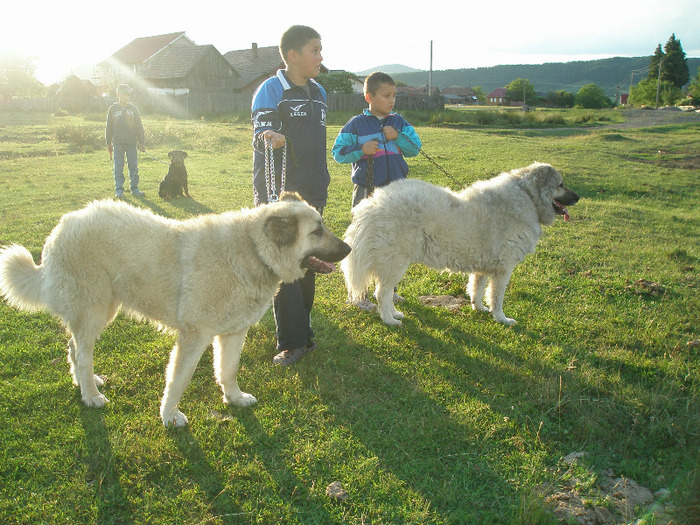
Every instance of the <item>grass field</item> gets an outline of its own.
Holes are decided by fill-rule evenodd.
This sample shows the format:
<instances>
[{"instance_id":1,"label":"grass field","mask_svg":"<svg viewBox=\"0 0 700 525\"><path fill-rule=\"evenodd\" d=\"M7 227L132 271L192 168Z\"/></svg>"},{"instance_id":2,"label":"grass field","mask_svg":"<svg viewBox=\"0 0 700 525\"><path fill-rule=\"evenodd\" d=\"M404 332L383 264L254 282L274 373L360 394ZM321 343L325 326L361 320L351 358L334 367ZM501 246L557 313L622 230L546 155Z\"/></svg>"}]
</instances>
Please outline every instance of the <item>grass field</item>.
<instances>
[{"instance_id":1,"label":"grass field","mask_svg":"<svg viewBox=\"0 0 700 525\"><path fill-rule=\"evenodd\" d=\"M342 275L319 276L313 319L319 349L289 369L274 367L274 322L270 312L248 333L238 382L260 402L247 410L225 406L213 377L211 352L206 352L181 403L191 425L179 431L162 427L158 413L165 368L174 337L121 315L103 334L95 349L95 370L105 378L104 392L111 402L105 409L85 409L70 379L65 356L66 334L52 315L20 313L0 301L0 523L296 524L573 524L585 516L600 523L687 524L700 522L698 463L700 444L700 229L700 124L615 129L625 113L611 110L597 113L560 112L560 116L510 126L493 116L461 126L459 114L407 117L417 126L426 154L464 184L537 161L549 162L564 174L566 184L582 196L569 223L559 222L547 229L535 252L517 267L505 296L505 313L519 322L510 329L466 307L453 311L423 305L420 295L464 295L465 277L413 266L399 285L407 318L401 328L388 328L378 317L346 306ZM22 115L0 115L0 244L23 243L39 261L43 242L62 214L113 194L109 157L102 145L103 115ZM144 198L127 201L176 219L252 205L250 127L246 119L185 121L146 116L148 153L139 160ZM186 149L192 198L164 202L157 197L157 184L168 168L160 163L170 149ZM340 236L350 220L350 168L329 161L332 179L325 221ZM454 188L455 184L422 155L410 160L411 176ZM349 496L341 502L326 495L327 485L340 481ZM329 119L329 151L344 115Z\"/></svg>"}]
</instances>

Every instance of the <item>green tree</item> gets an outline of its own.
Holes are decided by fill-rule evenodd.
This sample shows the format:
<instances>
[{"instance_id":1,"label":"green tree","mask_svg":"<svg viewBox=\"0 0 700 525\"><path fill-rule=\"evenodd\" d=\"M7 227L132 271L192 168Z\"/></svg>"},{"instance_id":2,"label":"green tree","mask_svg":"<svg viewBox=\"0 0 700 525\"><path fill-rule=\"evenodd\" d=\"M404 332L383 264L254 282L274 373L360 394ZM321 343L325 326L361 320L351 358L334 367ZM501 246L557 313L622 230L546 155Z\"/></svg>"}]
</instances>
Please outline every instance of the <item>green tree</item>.
<instances>
[{"instance_id":1,"label":"green tree","mask_svg":"<svg viewBox=\"0 0 700 525\"><path fill-rule=\"evenodd\" d=\"M343 71L341 72L320 74L314 79L318 82L325 88L328 93L349 94L354 93L353 84L355 81L359 81L359 77L349 72Z\"/></svg>"},{"instance_id":2,"label":"green tree","mask_svg":"<svg viewBox=\"0 0 700 525\"><path fill-rule=\"evenodd\" d=\"M487 98L487 94L484 90L482 86L476 86L472 88L479 103L482 104L486 102Z\"/></svg>"},{"instance_id":3,"label":"green tree","mask_svg":"<svg viewBox=\"0 0 700 525\"><path fill-rule=\"evenodd\" d=\"M688 65L687 64L686 55L682 48L681 41L677 39L673 33L664 47L665 56L662 63L662 80L667 80L671 82L680 89L687 84L690 78Z\"/></svg>"},{"instance_id":4,"label":"green tree","mask_svg":"<svg viewBox=\"0 0 700 525\"><path fill-rule=\"evenodd\" d=\"M42 95L44 91L44 86L34 77L35 67L31 58L19 55L4 55L0 57L0 99L8 99L13 97L32 96Z\"/></svg>"},{"instance_id":5,"label":"green tree","mask_svg":"<svg viewBox=\"0 0 700 525\"><path fill-rule=\"evenodd\" d=\"M693 105L700 105L700 66L696 76L692 81L688 89L688 96L691 98Z\"/></svg>"},{"instance_id":6,"label":"green tree","mask_svg":"<svg viewBox=\"0 0 700 525\"><path fill-rule=\"evenodd\" d=\"M656 106L656 101L658 78L648 78L639 82L636 86L631 86L628 102L633 105L643 105ZM680 89L671 82L667 80L661 80L659 87L659 104L664 106L673 105L682 97L682 93Z\"/></svg>"},{"instance_id":7,"label":"green tree","mask_svg":"<svg viewBox=\"0 0 700 525\"><path fill-rule=\"evenodd\" d=\"M536 93L534 85L527 79L518 78L506 86L507 96L514 101L522 101L526 103L534 103L536 98Z\"/></svg>"},{"instance_id":8,"label":"green tree","mask_svg":"<svg viewBox=\"0 0 700 525\"><path fill-rule=\"evenodd\" d=\"M581 87L574 97L574 105L589 109L599 109L609 107L611 106L611 101L605 94L603 88L595 84L591 83Z\"/></svg>"},{"instance_id":9,"label":"green tree","mask_svg":"<svg viewBox=\"0 0 700 525\"><path fill-rule=\"evenodd\" d=\"M650 59L648 70L648 78L657 78L659 74L659 67L662 62L664 55L661 44L659 44L655 50L653 55Z\"/></svg>"},{"instance_id":10,"label":"green tree","mask_svg":"<svg viewBox=\"0 0 700 525\"><path fill-rule=\"evenodd\" d=\"M679 88L687 84L690 78L686 55L682 48L681 42L672 34L662 50L661 44L658 45L650 61L648 72L650 79L660 79L663 81L669 81Z\"/></svg>"},{"instance_id":11,"label":"green tree","mask_svg":"<svg viewBox=\"0 0 700 525\"><path fill-rule=\"evenodd\" d=\"M564 90L558 90L556 91L549 91L546 97L546 102L549 106L558 107L566 107L570 108L574 106L575 95Z\"/></svg>"}]
</instances>

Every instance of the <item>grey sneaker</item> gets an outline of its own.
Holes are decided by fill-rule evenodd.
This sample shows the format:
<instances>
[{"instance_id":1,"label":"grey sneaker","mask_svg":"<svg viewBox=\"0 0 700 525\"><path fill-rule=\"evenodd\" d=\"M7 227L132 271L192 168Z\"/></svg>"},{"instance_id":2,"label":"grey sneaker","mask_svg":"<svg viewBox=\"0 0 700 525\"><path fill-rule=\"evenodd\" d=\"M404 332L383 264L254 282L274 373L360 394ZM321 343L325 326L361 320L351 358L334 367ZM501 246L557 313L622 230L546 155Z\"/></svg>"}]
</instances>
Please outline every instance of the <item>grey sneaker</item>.
<instances>
[{"instance_id":1,"label":"grey sneaker","mask_svg":"<svg viewBox=\"0 0 700 525\"><path fill-rule=\"evenodd\" d=\"M134 197L141 197L145 196L145 193L139 190L135 190L131 192Z\"/></svg>"}]
</instances>

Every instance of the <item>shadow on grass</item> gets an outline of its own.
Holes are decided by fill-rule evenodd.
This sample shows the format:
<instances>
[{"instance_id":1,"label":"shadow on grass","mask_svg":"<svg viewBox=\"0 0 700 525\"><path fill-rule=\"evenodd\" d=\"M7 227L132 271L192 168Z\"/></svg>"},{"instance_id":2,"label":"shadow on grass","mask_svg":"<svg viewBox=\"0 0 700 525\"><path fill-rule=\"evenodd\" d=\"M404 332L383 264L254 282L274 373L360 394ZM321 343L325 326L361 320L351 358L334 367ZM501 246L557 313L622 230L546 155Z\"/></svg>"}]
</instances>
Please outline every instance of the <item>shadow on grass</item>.
<instances>
[{"instance_id":1,"label":"shadow on grass","mask_svg":"<svg viewBox=\"0 0 700 525\"><path fill-rule=\"evenodd\" d=\"M134 509L126 495L120 481L120 469L117 458L113 454L108 432L104 420L104 409L89 408L81 403L80 407L80 416L85 433L87 454L85 461L87 466L86 483L94 488L97 511L96 524L109 524L113 523L126 524L134 523ZM80 403L78 395L76 401Z\"/></svg>"}]
</instances>

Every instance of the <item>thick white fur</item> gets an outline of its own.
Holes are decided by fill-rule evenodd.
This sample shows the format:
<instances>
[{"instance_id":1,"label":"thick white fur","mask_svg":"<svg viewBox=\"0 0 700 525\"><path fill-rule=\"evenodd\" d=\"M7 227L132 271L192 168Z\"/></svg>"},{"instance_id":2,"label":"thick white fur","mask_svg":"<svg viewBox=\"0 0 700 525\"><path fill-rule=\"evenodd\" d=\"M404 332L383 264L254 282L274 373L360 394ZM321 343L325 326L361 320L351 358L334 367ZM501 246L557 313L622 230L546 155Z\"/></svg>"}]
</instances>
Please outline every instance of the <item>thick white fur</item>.
<instances>
[{"instance_id":1,"label":"thick white fur","mask_svg":"<svg viewBox=\"0 0 700 525\"><path fill-rule=\"evenodd\" d=\"M353 219L344 237L352 248L352 253L341 263L351 303L363 299L374 281L379 313L384 323L397 326L404 315L395 308L392 298L394 288L411 264L420 263L436 269L471 274L467 288L474 310L488 311L483 302L484 292L494 320L510 325L516 322L503 314L503 296L514 267L533 251L542 233L542 225L550 225L557 217L551 201L567 192L578 201L578 196L563 185L561 173L546 164L536 163L527 167L501 174L489 180L480 181L457 193L419 180L405 179L376 190L372 197L361 202L353 211Z\"/></svg>"},{"instance_id":2,"label":"thick white fur","mask_svg":"<svg viewBox=\"0 0 700 525\"><path fill-rule=\"evenodd\" d=\"M93 352L95 341L121 307L127 312L178 332L177 342L171 354L160 412L164 424L186 425L187 419L177 406L202 354L210 342L214 341L215 376L228 403L244 406L257 402L255 397L240 390L237 379L241 351L248 328L259 320L268 308L281 280L289 283L304 275L303 260L310 254L337 261L349 251L348 246L323 227L319 213L296 197L272 205L180 221L164 218L121 202L99 200L81 210L66 214L46 240L40 265L35 265L29 251L17 244L0 250L0 292L11 305L25 310L46 309L61 318L70 335L68 358L75 385L80 387L83 401L87 406L102 407L108 399L96 389L103 381L93 373Z\"/></svg>"}]
</instances>

